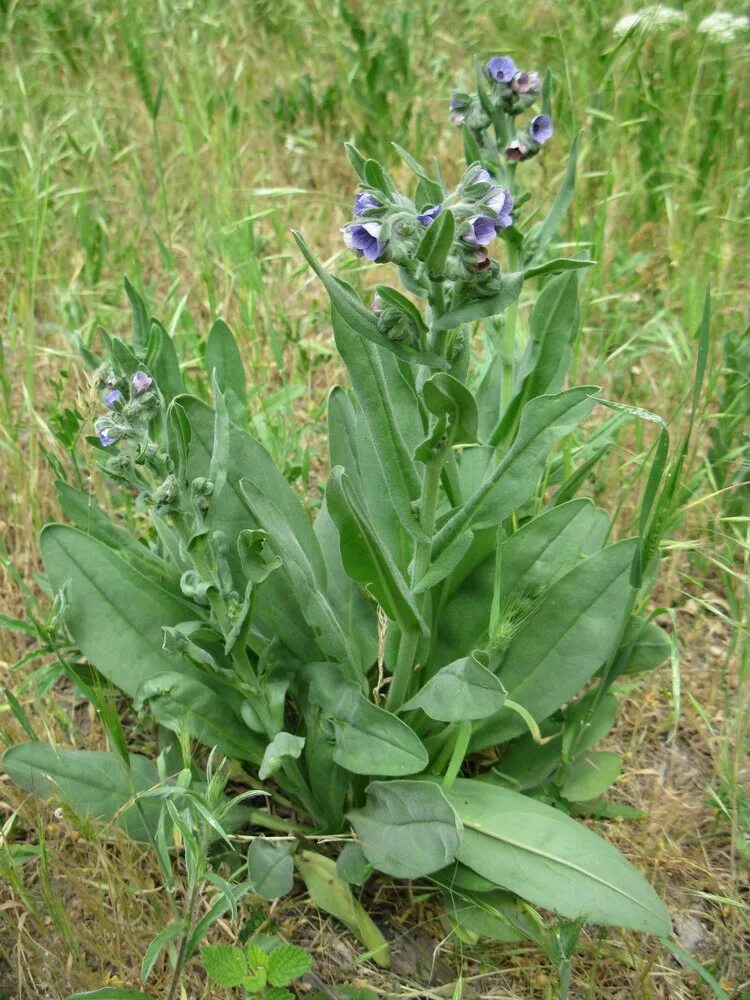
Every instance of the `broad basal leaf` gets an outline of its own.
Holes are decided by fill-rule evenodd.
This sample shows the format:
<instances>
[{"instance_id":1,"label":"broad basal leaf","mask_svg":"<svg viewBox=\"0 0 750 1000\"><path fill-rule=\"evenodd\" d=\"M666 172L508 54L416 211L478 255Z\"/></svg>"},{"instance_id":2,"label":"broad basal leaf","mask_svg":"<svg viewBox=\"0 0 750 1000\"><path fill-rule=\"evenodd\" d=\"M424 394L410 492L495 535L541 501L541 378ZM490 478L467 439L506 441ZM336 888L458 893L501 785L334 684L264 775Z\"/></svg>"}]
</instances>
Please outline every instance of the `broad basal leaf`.
<instances>
[{"instance_id":1,"label":"broad basal leaf","mask_svg":"<svg viewBox=\"0 0 750 1000\"><path fill-rule=\"evenodd\" d=\"M141 683L166 671L178 669L190 675L196 672L185 658L169 656L162 647L162 628L176 625L196 615L193 605L157 585L154 581L140 573L115 551L93 537L68 526L50 525L43 530L40 543L44 564L53 590L58 591L69 581L69 601L66 618L68 628L85 656L104 676L128 695L133 696Z\"/></svg>"},{"instance_id":2,"label":"broad basal leaf","mask_svg":"<svg viewBox=\"0 0 750 1000\"><path fill-rule=\"evenodd\" d=\"M499 680L487 667L487 655L477 651L470 656L455 661L440 669L409 702L403 705L401 711L407 711L420 708L432 719L447 722L458 722L485 718L499 711L502 707L506 694L505 690Z\"/></svg>"},{"instance_id":3,"label":"broad basal leaf","mask_svg":"<svg viewBox=\"0 0 750 1000\"><path fill-rule=\"evenodd\" d=\"M640 873L611 845L563 813L526 796L471 780L458 779L446 795L465 825L458 856L460 861L480 874L535 904L570 918L584 917L595 923L624 926L665 937L671 932L670 920L664 905Z\"/></svg>"},{"instance_id":4,"label":"broad basal leaf","mask_svg":"<svg viewBox=\"0 0 750 1000\"><path fill-rule=\"evenodd\" d=\"M79 815L108 822L133 798L133 787L137 793L145 791L160 782L156 766L144 756L130 754L130 773L133 784L132 789L122 758L114 752L57 749L45 742L29 742L16 745L5 752L2 762L5 771L13 781L26 790L44 799L59 798L68 803ZM117 819L120 824L134 840L147 841L156 830L161 806L157 799L140 799L140 808L130 804Z\"/></svg>"},{"instance_id":5,"label":"broad basal leaf","mask_svg":"<svg viewBox=\"0 0 750 1000\"><path fill-rule=\"evenodd\" d=\"M386 782L372 782L367 789L367 804L362 808L350 811L347 816L355 830L365 856L375 869L400 878L417 878L442 868L456 857L461 837L461 824L454 810L437 784L430 782L397 780Z\"/></svg>"}]
</instances>

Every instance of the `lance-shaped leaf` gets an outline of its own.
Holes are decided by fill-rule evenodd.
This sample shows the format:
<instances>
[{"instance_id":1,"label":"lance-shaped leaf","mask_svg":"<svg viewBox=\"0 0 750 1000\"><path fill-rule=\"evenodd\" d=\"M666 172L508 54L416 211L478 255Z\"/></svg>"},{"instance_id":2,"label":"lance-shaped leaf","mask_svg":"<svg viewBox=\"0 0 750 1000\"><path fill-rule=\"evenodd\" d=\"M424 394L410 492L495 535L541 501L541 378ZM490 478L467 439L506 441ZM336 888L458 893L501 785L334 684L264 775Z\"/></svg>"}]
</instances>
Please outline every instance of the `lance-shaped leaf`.
<instances>
[{"instance_id":1,"label":"lance-shaped leaf","mask_svg":"<svg viewBox=\"0 0 750 1000\"><path fill-rule=\"evenodd\" d=\"M105 987L91 991L80 992L68 997L67 1000L155 1000L151 994L146 994L141 991L128 989L119 987Z\"/></svg>"},{"instance_id":2,"label":"lance-shaped leaf","mask_svg":"<svg viewBox=\"0 0 750 1000\"><path fill-rule=\"evenodd\" d=\"M144 301L129 280L125 276L124 285L127 296L130 301L132 310L132 342L135 353L140 357L144 354L148 346L151 324L149 312Z\"/></svg>"},{"instance_id":3,"label":"lance-shaped leaf","mask_svg":"<svg viewBox=\"0 0 750 1000\"><path fill-rule=\"evenodd\" d=\"M570 271L553 278L546 284L532 310L529 320L530 339L524 364L528 371L522 390L525 398L530 399L557 389L562 380L561 372L567 368L571 342L576 338L580 321L580 312L578 304L578 279L576 273Z\"/></svg>"},{"instance_id":4,"label":"lance-shaped leaf","mask_svg":"<svg viewBox=\"0 0 750 1000\"><path fill-rule=\"evenodd\" d=\"M336 344L347 367L358 402L360 411L366 423L390 498L399 520L409 534L420 540L425 540L412 506L420 492L420 481L412 456L419 441L417 436L422 426L418 402L412 389L402 375L393 359L357 336L350 326L334 312L332 318Z\"/></svg>"},{"instance_id":5,"label":"lance-shaped leaf","mask_svg":"<svg viewBox=\"0 0 750 1000\"><path fill-rule=\"evenodd\" d=\"M417 627L427 635L427 627L419 613L409 588L387 550L382 547L367 513L362 506L342 468L338 466L331 471L326 488L326 501L332 518L338 529L340 540L341 556L344 567L350 577L369 589L391 619L398 622L401 628L410 631Z\"/></svg>"},{"instance_id":6,"label":"lance-shaped leaf","mask_svg":"<svg viewBox=\"0 0 750 1000\"><path fill-rule=\"evenodd\" d=\"M570 918L583 917L595 923L623 926L662 936L671 932L669 916L658 896L638 871L612 846L562 812L526 796L482 782L458 779L446 794L464 824L464 831L457 858L478 873L527 900Z\"/></svg>"},{"instance_id":7,"label":"lance-shaped leaf","mask_svg":"<svg viewBox=\"0 0 750 1000\"><path fill-rule=\"evenodd\" d=\"M532 238L529 242L530 246L530 254L526 264L532 266L541 262L547 247L553 238L571 203L574 195L578 149L580 137L580 132L575 138L570 149L567 166L560 189L546 218L532 234Z\"/></svg>"},{"instance_id":8,"label":"lance-shaped leaf","mask_svg":"<svg viewBox=\"0 0 750 1000\"><path fill-rule=\"evenodd\" d=\"M345 677L340 668L333 664L315 664L309 691L309 700L328 716L333 726L336 745L333 755L334 762L356 774L400 776L418 773L427 765L428 755L421 741L411 728L395 715L375 705L363 695L360 687Z\"/></svg>"},{"instance_id":9,"label":"lance-shaped leaf","mask_svg":"<svg viewBox=\"0 0 750 1000\"><path fill-rule=\"evenodd\" d=\"M669 635L655 623L647 621L637 616L632 616L623 637L618 655L618 674L632 674L657 668L670 656L671 644Z\"/></svg>"},{"instance_id":10,"label":"lance-shaped leaf","mask_svg":"<svg viewBox=\"0 0 750 1000\"><path fill-rule=\"evenodd\" d=\"M314 561L309 558L306 549L301 546L292 526L267 492L253 481L241 480L240 487L251 511L269 535L268 544L281 559L284 568L291 582L303 616L318 638L319 644L326 654L355 669L358 656L327 597L326 590L325 565L315 534L311 530L311 536L317 553Z\"/></svg>"},{"instance_id":11,"label":"lance-shaped leaf","mask_svg":"<svg viewBox=\"0 0 750 1000\"><path fill-rule=\"evenodd\" d=\"M147 680L139 687L136 697L137 706L148 704L161 724L178 734L185 730L207 747L216 747L229 757L259 763L263 757L263 744L234 713L231 702L238 697L231 687L223 684L218 692L199 679L171 671Z\"/></svg>"},{"instance_id":12,"label":"lance-shaped leaf","mask_svg":"<svg viewBox=\"0 0 750 1000\"><path fill-rule=\"evenodd\" d=\"M389 340L379 331L375 315L363 303L351 286L326 272L301 235L297 231L292 231L296 242L305 258L328 292L333 308L334 320L337 315L351 330L353 334L412 364L422 364L432 368L443 369L447 368L447 361L433 352L416 350L398 342Z\"/></svg>"},{"instance_id":13,"label":"lance-shaped leaf","mask_svg":"<svg viewBox=\"0 0 750 1000\"><path fill-rule=\"evenodd\" d=\"M499 669L499 676L512 700L521 704L538 721L544 719L575 695L612 654L630 605L629 570L636 544L634 539L626 539L602 550L581 563L551 586L537 604L534 615L511 640ZM524 722L506 708L495 718L476 728L471 745L476 748L504 741L524 731Z\"/></svg>"},{"instance_id":14,"label":"lance-shaped leaf","mask_svg":"<svg viewBox=\"0 0 750 1000\"><path fill-rule=\"evenodd\" d=\"M167 403L177 396L185 392L185 388L180 368L178 355L171 337L160 323L152 320L145 360L146 366L153 375L156 384Z\"/></svg>"},{"instance_id":15,"label":"lance-shaped leaf","mask_svg":"<svg viewBox=\"0 0 750 1000\"><path fill-rule=\"evenodd\" d=\"M509 451L462 506L452 515L435 536L433 547L435 555L439 555L458 534L470 526L474 529L497 526L532 495L542 474L551 447L558 438L570 432L593 408L599 388L590 386L570 389L553 396L541 396L529 402L524 409L517 437Z\"/></svg>"},{"instance_id":16,"label":"lance-shaped leaf","mask_svg":"<svg viewBox=\"0 0 750 1000\"><path fill-rule=\"evenodd\" d=\"M162 648L162 628L176 625L195 616L194 606L140 573L116 552L96 539L74 528L61 525L50 525L43 530L40 544L46 571L53 590L57 591L69 582L66 623L83 654L104 676L128 695L133 696L141 683L163 672L178 668L190 675L195 669L183 658L172 659Z\"/></svg>"},{"instance_id":17,"label":"lance-shaped leaf","mask_svg":"<svg viewBox=\"0 0 750 1000\"><path fill-rule=\"evenodd\" d=\"M469 656L449 664L438 671L410 701L403 705L401 712L420 708L432 719L447 722L459 722L485 718L499 711L505 702L506 691L498 679L487 667L489 656L478 649Z\"/></svg>"},{"instance_id":18,"label":"lance-shaped leaf","mask_svg":"<svg viewBox=\"0 0 750 1000\"><path fill-rule=\"evenodd\" d=\"M246 400L246 384L242 358L234 336L225 322L219 319L214 322L209 333L206 345L205 367L210 379L216 373L217 384L220 390L228 399L233 414L242 413Z\"/></svg>"},{"instance_id":19,"label":"lance-shaped leaf","mask_svg":"<svg viewBox=\"0 0 750 1000\"><path fill-rule=\"evenodd\" d=\"M210 529L221 531L227 540L227 557L238 590L244 585L245 578L237 542L243 531L253 526L249 517L247 504L240 488L240 480L251 471L254 480L283 512L284 518L292 526L298 542L311 562L321 561L316 568L316 577L324 579L325 567L307 515L298 498L261 444L240 428L230 425L229 451L231 458L227 472L227 482L220 501L209 505L207 520ZM269 640L275 636L301 659L309 659L317 647L314 635L304 619L290 581L283 568L270 575L257 592L254 606L253 627ZM214 431L214 414L210 407L194 397L184 396L179 400L190 421L191 433L188 479L207 476L213 447Z\"/></svg>"},{"instance_id":20,"label":"lance-shaped leaf","mask_svg":"<svg viewBox=\"0 0 750 1000\"><path fill-rule=\"evenodd\" d=\"M551 273L556 274L567 271L583 269L595 265L597 262L582 256L575 256L571 258L555 258L543 264L527 268L524 273L526 278L536 277Z\"/></svg>"},{"instance_id":21,"label":"lance-shaped leaf","mask_svg":"<svg viewBox=\"0 0 750 1000\"><path fill-rule=\"evenodd\" d=\"M433 327L436 332L454 329L471 322L501 314L511 304L519 297L523 283L524 277L523 272L514 272L503 275L500 281L500 290L490 297L472 300L458 304L439 317Z\"/></svg>"},{"instance_id":22,"label":"lance-shaped leaf","mask_svg":"<svg viewBox=\"0 0 750 1000\"><path fill-rule=\"evenodd\" d=\"M350 811L346 816L353 826L366 858L378 870L398 878L417 878L438 870L453 861L459 848L461 836L461 823L455 811L437 784L430 782L398 780L385 782L371 782L367 788L367 804L362 808Z\"/></svg>"},{"instance_id":23,"label":"lance-shaped leaf","mask_svg":"<svg viewBox=\"0 0 750 1000\"><path fill-rule=\"evenodd\" d=\"M66 802L81 816L110 822L119 813L118 822L133 839L146 842L156 831L162 805L151 797L140 800L139 808L134 803L123 809L133 798L133 791L142 792L159 783L157 767L144 756L129 754L131 786L123 759L116 752L59 749L44 742L33 741L16 745L5 752L2 759L3 768L12 780L26 790L44 799L59 798Z\"/></svg>"},{"instance_id":24,"label":"lance-shaped leaf","mask_svg":"<svg viewBox=\"0 0 750 1000\"><path fill-rule=\"evenodd\" d=\"M429 275L433 278L439 278L443 275L446 259L453 245L455 230L455 219L450 209L443 209L427 229L417 250L417 258L423 261Z\"/></svg>"},{"instance_id":25,"label":"lance-shaped leaf","mask_svg":"<svg viewBox=\"0 0 750 1000\"><path fill-rule=\"evenodd\" d=\"M427 206L440 203L443 199L443 190L441 185L430 177L423 166L417 161L399 144L392 142L391 144L402 159L412 171L421 181L417 192L422 195L423 199L417 199L417 207L420 211Z\"/></svg>"},{"instance_id":26,"label":"lance-shaped leaf","mask_svg":"<svg viewBox=\"0 0 750 1000\"><path fill-rule=\"evenodd\" d=\"M412 301L396 289L385 285L380 284L375 286L375 290L377 294L386 304L397 308L408 315L412 320L415 326L422 334L426 334L428 330L427 326L420 311Z\"/></svg>"},{"instance_id":27,"label":"lance-shaped leaf","mask_svg":"<svg viewBox=\"0 0 750 1000\"><path fill-rule=\"evenodd\" d=\"M354 898L349 884L337 876L335 861L312 851L299 851L295 858L296 867L306 886L312 902L325 912L340 920L371 953L372 960L385 969L390 965L390 954L388 944L380 931L359 902Z\"/></svg>"}]
</instances>

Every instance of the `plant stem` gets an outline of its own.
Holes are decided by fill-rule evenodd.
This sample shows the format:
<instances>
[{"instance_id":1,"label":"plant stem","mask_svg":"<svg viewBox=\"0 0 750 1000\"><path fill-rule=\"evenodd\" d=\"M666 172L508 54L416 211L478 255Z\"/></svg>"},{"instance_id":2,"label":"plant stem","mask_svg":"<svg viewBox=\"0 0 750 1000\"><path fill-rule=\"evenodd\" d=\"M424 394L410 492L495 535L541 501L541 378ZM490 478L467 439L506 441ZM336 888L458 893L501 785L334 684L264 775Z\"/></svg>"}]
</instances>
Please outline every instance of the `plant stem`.
<instances>
[{"instance_id":1,"label":"plant stem","mask_svg":"<svg viewBox=\"0 0 750 1000\"><path fill-rule=\"evenodd\" d=\"M503 410L507 409L510 402L513 389L514 367L516 344L516 331L518 307L517 299L507 307L503 319L502 348L501 360L502 368L502 381L501 404ZM512 244L508 244L508 268L511 273L516 271L519 266L519 258L518 249Z\"/></svg>"},{"instance_id":2,"label":"plant stem","mask_svg":"<svg viewBox=\"0 0 750 1000\"><path fill-rule=\"evenodd\" d=\"M420 516L420 525L428 539L416 542L411 578L412 587L421 579L429 566L439 491L442 466L445 459L445 451L426 463L422 487L422 498ZM396 663L385 706L391 711L396 711L406 700L420 634L415 628L402 634ZM424 609L426 594L419 603L420 613Z\"/></svg>"},{"instance_id":3,"label":"plant stem","mask_svg":"<svg viewBox=\"0 0 750 1000\"><path fill-rule=\"evenodd\" d=\"M468 748L471 737L472 729L472 725L471 721L462 721L458 727L451 757L443 779L442 786L444 791L450 790L459 772Z\"/></svg>"},{"instance_id":4,"label":"plant stem","mask_svg":"<svg viewBox=\"0 0 750 1000\"><path fill-rule=\"evenodd\" d=\"M175 1000L182 973L187 957L187 947L204 883L207 843L208 839L207 832L204 826L198 846L199 856L196 860L195 880L190 890L187 909L184 921L184 927L170 987L167 996L167 1000Z\"/></svg>"}]
</instances>

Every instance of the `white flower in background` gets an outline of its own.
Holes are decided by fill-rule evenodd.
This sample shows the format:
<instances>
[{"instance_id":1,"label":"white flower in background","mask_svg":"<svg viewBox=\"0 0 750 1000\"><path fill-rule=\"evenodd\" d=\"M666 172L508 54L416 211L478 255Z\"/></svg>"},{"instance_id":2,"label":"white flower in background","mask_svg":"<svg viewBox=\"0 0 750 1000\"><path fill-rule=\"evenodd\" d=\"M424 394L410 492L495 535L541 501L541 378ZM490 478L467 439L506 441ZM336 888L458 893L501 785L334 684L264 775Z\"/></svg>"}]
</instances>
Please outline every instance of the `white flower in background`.
<instances>
[{"instance_id":1,"label":"white flower in background","mask_svg":"<svg viewBox=\"0 0 750 1000\"><path fill-rule=\"evenodd\" d=\"M706 17L699 23L697 28L698 32L706 34L714 40L727 43L733 41L740 35L746 32L750 26L750 18L743 15L736 15L721 11L716 11Z\"/></svg>"},{"instance_id":2,"label":"white flower in background","mask_svg":"<svg viewBox=\"0 0 750 1000\"><path fill-rule=\"evenodd\" d=\"M619 37L624 36L634 28L642 32L678 25L687 21L687 14L681 10L661 4L647 6L639 11L626 15L619 19L613 29L615 35Z\"/></svg>"}]
</instances>

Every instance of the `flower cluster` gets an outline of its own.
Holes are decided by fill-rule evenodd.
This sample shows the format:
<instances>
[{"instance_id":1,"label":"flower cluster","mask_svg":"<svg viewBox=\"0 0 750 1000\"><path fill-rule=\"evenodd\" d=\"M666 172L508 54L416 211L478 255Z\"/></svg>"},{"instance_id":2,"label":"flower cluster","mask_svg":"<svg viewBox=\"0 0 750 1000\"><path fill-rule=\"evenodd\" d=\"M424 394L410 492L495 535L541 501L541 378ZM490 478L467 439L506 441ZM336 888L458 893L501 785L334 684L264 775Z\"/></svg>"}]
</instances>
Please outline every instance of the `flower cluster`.
<instances>
[{"instance_id":1,"label":"flower cluster","mask_svg":"<svg viewBox=\"0 0 750 1000\"><path fill-rule=\"evenodd\" d=\"M674 27L687 21L687 15L684 11L661 4L656 4L645 7L638 11L623 16L616 23L613 29L615 36L622 37L634 31L645 33L649 31Z\"/></svg>"},{"instance_id":2,"label":"flower cluster","mask_svg":"<svg viewBox=\"0 0 750 1000\"><path fill-rule=\"evenodd\" d=\"M509 191L494 184L489 172L478 164L473 164L467 171L454 191L439 204L418 208L402 194L366 188L355 195L353 212L356 219L342 228L344 242L357 256L378 262L392 262L414 274L421 266L416 254L425 232L446 208L450 208L456 223L454 244L446 262L446 277L452 280L470 280L472 276L492 267L486 248L502 230L512 226L513 197ZM383 312L383 323L392 319L386 308Z\"/></svg>"},{"instance_id":3,"label":"flower cluster","mask_svg":"<svg viewBox=\"0 0 750 1000\"><path fill-rule=\"evenodd\" d=\"M95 378L95 384L102 393L102 399L108 413L95 421L94 427L100 442L105 447L109 447L124 438L141 439L147 431L148 423L159 405L158 393L150 376L144 371L138 370L127 380L117 376L111 366L104 365L98 369Z\"/></svg>"},{"instance_id":4,"label":"flower cluster","mask_svg":"<svg viewBox=\"0 0 750 1000\"><path fill-rule=\"evenodd\" d=\"M701 20L697 27L697 31L716 41L723 43L731 43L740 36L747 33L750 28L750 18L745 15L735 15L728 12L716 11Z\"/></svg>"},{"instance_id":5,"label":"flower cluster","mask_svg":"<svg viewBox=\"0 0 750 1000\"><path fill-rule=\"evenodd\" d=\"M519 69L512 58L506 54L491 57L484 69L487 84L485 93L473 95L460 91L454 91L451 96L449 117L452 123L457 126L464 125L477 136L493 125L493 116L498 112L508 117L511 121L534 104L541 90L541 80L538 72ZM505 146L505 154L509 161L514 163L534 157L546 141L552 136L554 130L549 114L540 114L535 116L524 130L516 130L516 136Z\"/></svg>"}]
</instances>

